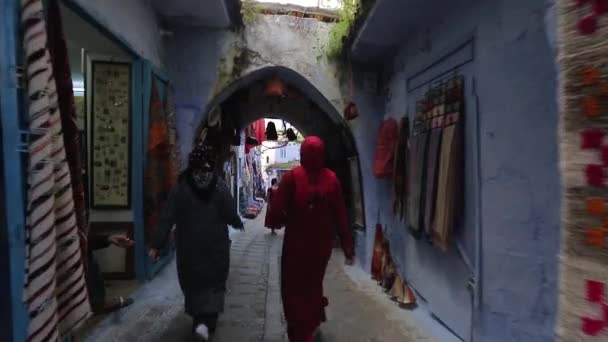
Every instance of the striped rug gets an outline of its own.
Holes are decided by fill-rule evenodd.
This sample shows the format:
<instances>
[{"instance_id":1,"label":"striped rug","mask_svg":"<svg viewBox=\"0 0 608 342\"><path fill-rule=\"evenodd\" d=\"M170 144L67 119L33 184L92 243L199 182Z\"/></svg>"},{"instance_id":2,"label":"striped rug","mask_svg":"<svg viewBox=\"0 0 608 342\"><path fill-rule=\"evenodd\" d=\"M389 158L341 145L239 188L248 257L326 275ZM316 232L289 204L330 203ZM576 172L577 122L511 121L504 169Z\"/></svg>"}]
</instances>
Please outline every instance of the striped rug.
<instances>
[{"instance_id":1,"label":"striped rug","mask_svg":"<svg viewBox=\"0 0 608 342\"><path fill-rule=\"evenodd\" d=\"M558 340L567 342L578 341L608 341L608 300L606 294L608 282L608 116L608 0L558 0L560 84L560 165L562 180L562 240L560 260L560 286L557 331Z\"/></svg>"},{"instance_id":2,"label":"striped rug","mask_svg":"<svg viewBox=\"0 0 608 342\"><path fill-rule=\"evenodd\" d=\"M26 66L29 123L29 146L26 233L26 275L24 297L29 315L28 341L56 341L71 331L89 317L90 309L84 276L82 258L74 209L70 172L67 164L55 83L49 54L42 2L38 0L21 0L22 14L21 18Z\"/></svg>"}]
</instances>

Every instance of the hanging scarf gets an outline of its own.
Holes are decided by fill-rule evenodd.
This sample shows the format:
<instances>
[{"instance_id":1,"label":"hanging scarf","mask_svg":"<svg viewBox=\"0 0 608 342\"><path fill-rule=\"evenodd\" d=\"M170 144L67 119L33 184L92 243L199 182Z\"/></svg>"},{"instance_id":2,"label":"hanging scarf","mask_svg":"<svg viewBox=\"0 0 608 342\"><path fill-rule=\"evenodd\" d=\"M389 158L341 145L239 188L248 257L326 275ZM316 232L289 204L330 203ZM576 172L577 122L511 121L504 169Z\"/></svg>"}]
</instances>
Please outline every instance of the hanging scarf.
<instances>
[{"instance_id":1,"label":"hanging scarf","mask_svg":"<svg viewBox=\"0 0 608 342\"><path fill-rule=\"evenodd\" d=\"M26 274L24 297L29 317L28 340L34 341L43 340L56 341L78 327L90 314L91 310L85 283L82 253L80 246L70 172L65 152L61 116L58 106L57 92L48 48L42 1L38 0L22 0L22 23L25 58L27 62L27 85L30 139L29 144L29 156L26 231Z\"/></svg>"}]
</instances>

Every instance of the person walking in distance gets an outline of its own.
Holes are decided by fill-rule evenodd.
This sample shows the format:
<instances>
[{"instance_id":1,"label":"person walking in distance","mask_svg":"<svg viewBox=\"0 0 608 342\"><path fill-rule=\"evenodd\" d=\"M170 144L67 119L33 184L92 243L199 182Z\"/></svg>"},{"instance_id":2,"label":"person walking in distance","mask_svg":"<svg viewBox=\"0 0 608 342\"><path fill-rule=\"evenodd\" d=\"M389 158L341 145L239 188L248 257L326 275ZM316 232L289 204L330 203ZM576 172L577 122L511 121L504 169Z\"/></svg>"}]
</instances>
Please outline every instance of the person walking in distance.
<instances>
[{"instance_id":1,"label":"person walking in distance","mask_svg":"<svg viewBox=\"0 0 608 342\"><path fill-rule=\"evenodd\" d=\"M218 176L215 151L214 147L198 145L190 155L188 167L180 177L177 184L171 191L165 207L162 212L160 222L149 251L149 255L154 261L158 259L159 251L166 244L172 228L175 224L175 240L176 246L178 279L185 298L185 310L193 319L193 335L197 340L207 341L215 331L219 315L223 311L230 260L230 242L227 225L243 230L244 226L236 210L236 206L227 186Z\"/></svg>"},{"instance_id":2,"label":"person walking in distance","mask_svg":"<svg viewBox=\"0 0 608 342\"><path fill-rule=\"evenodd\" d=\"M271 186L267 191L267 210L265 218L265 226L270 229L271 229L271 234L274 235L276 234L275 230L278 229L270 220L269 217L270 206L272 201L273 195L275 193L278 191L278 182L277 178L273 178L271 181Z\"/></svg>"},{"instance_id":3,"label":"person walking in distance","mask_svg":"<svg viewBox=\"0 0 608 342\"><path fill-rule=\"evenodd\" d=\"M347 214L340 183L334 172L324 167L324 144L320 138L312 136L305 139L301 147L301 166L295 168L283 176L277 192L273 196L270 208L270 219L272 223L285 223L285 234L281 264L281 291L289 338L290 342L312 342L319 326L325 319L325 308L329 303L323 292L323 279L333 246L334 226L336 224L347 264L352 266L354 257L352 236L348 226Z\"/></svg>"}]
</instances>

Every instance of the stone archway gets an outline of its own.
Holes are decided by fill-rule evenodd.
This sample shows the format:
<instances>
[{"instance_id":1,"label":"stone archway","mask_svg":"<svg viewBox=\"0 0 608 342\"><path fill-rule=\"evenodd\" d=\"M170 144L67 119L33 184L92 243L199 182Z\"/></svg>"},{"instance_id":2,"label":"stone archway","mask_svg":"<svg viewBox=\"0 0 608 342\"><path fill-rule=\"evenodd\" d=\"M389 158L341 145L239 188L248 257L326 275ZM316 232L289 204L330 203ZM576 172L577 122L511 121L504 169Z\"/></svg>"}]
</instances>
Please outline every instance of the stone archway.
<instances>
[{"instance_id":1,"label":"stone archway","mask_svg":"<svg viewBox=\"0 0 608 342\"><path fill-rule=\"evenodd\" d=\"M195 132L194 140L198 139L205 128L221 126L221 130L225 136L236 130L240 130L259 119L270 117L287 121L298 129L304 135L315 135L320 137L325 141L327 166L335 172L341 181L346 201L351 213L351 218L354 213L354 207L350 158L358 155L354 138L350 129L342 116L325 96L312 84L304 77L292 69L280 66L272 66L256 70L240 78L226 87L209 103ZM287 95L281 99L265 97L263 93L265 81L278 76L287 86ZM224 144L230 144L227 136Z\"/></svg>"}]
</instances>

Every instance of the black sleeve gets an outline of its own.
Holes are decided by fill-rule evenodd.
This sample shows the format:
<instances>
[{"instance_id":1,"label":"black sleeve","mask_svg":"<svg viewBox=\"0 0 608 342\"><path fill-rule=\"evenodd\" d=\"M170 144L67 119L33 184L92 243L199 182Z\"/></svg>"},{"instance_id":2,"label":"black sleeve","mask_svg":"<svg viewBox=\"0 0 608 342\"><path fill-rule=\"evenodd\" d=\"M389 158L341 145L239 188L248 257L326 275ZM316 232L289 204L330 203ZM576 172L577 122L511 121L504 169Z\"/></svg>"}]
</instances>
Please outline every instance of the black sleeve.
<instances>
[{"instance_id":1,"label":"black sleeve","mask_svg":"<svg viewBox=\"0 0 608 342\"><path fill-rule=\"evenodd\" d=\"M107 234L89 234L88 239L88 245L89 249L93 250L97 250L106 248L110 246L109 235Z\"/></svg>"},{"instance_id":2,"label":"black sleeve","mask_svg":"<svg viewBox=\"0 0 608 342\"><path fill-rule=\"evenodd\" d=\"M159 225L154 232L151 240L152 242L150 247L156 249L162 249L166 243L170 232L175 223L176 219L177 198L177 194L179 183L170 191L170 193L161 212Z\"/></svg>"},{"instance_id":3,"label":"black sleeve","mask_svg":"<svg viewBox=\"0 0 608 342\"><path fill-rule=\"evenodd\" d=\"M236 206L236 202L230 193L227 187L222 187L220 188L222 203L222 210L223 216L225 223L235 228L239 229L243 228L243 224L237 210Z\"/></svg>"}]
</instances>

